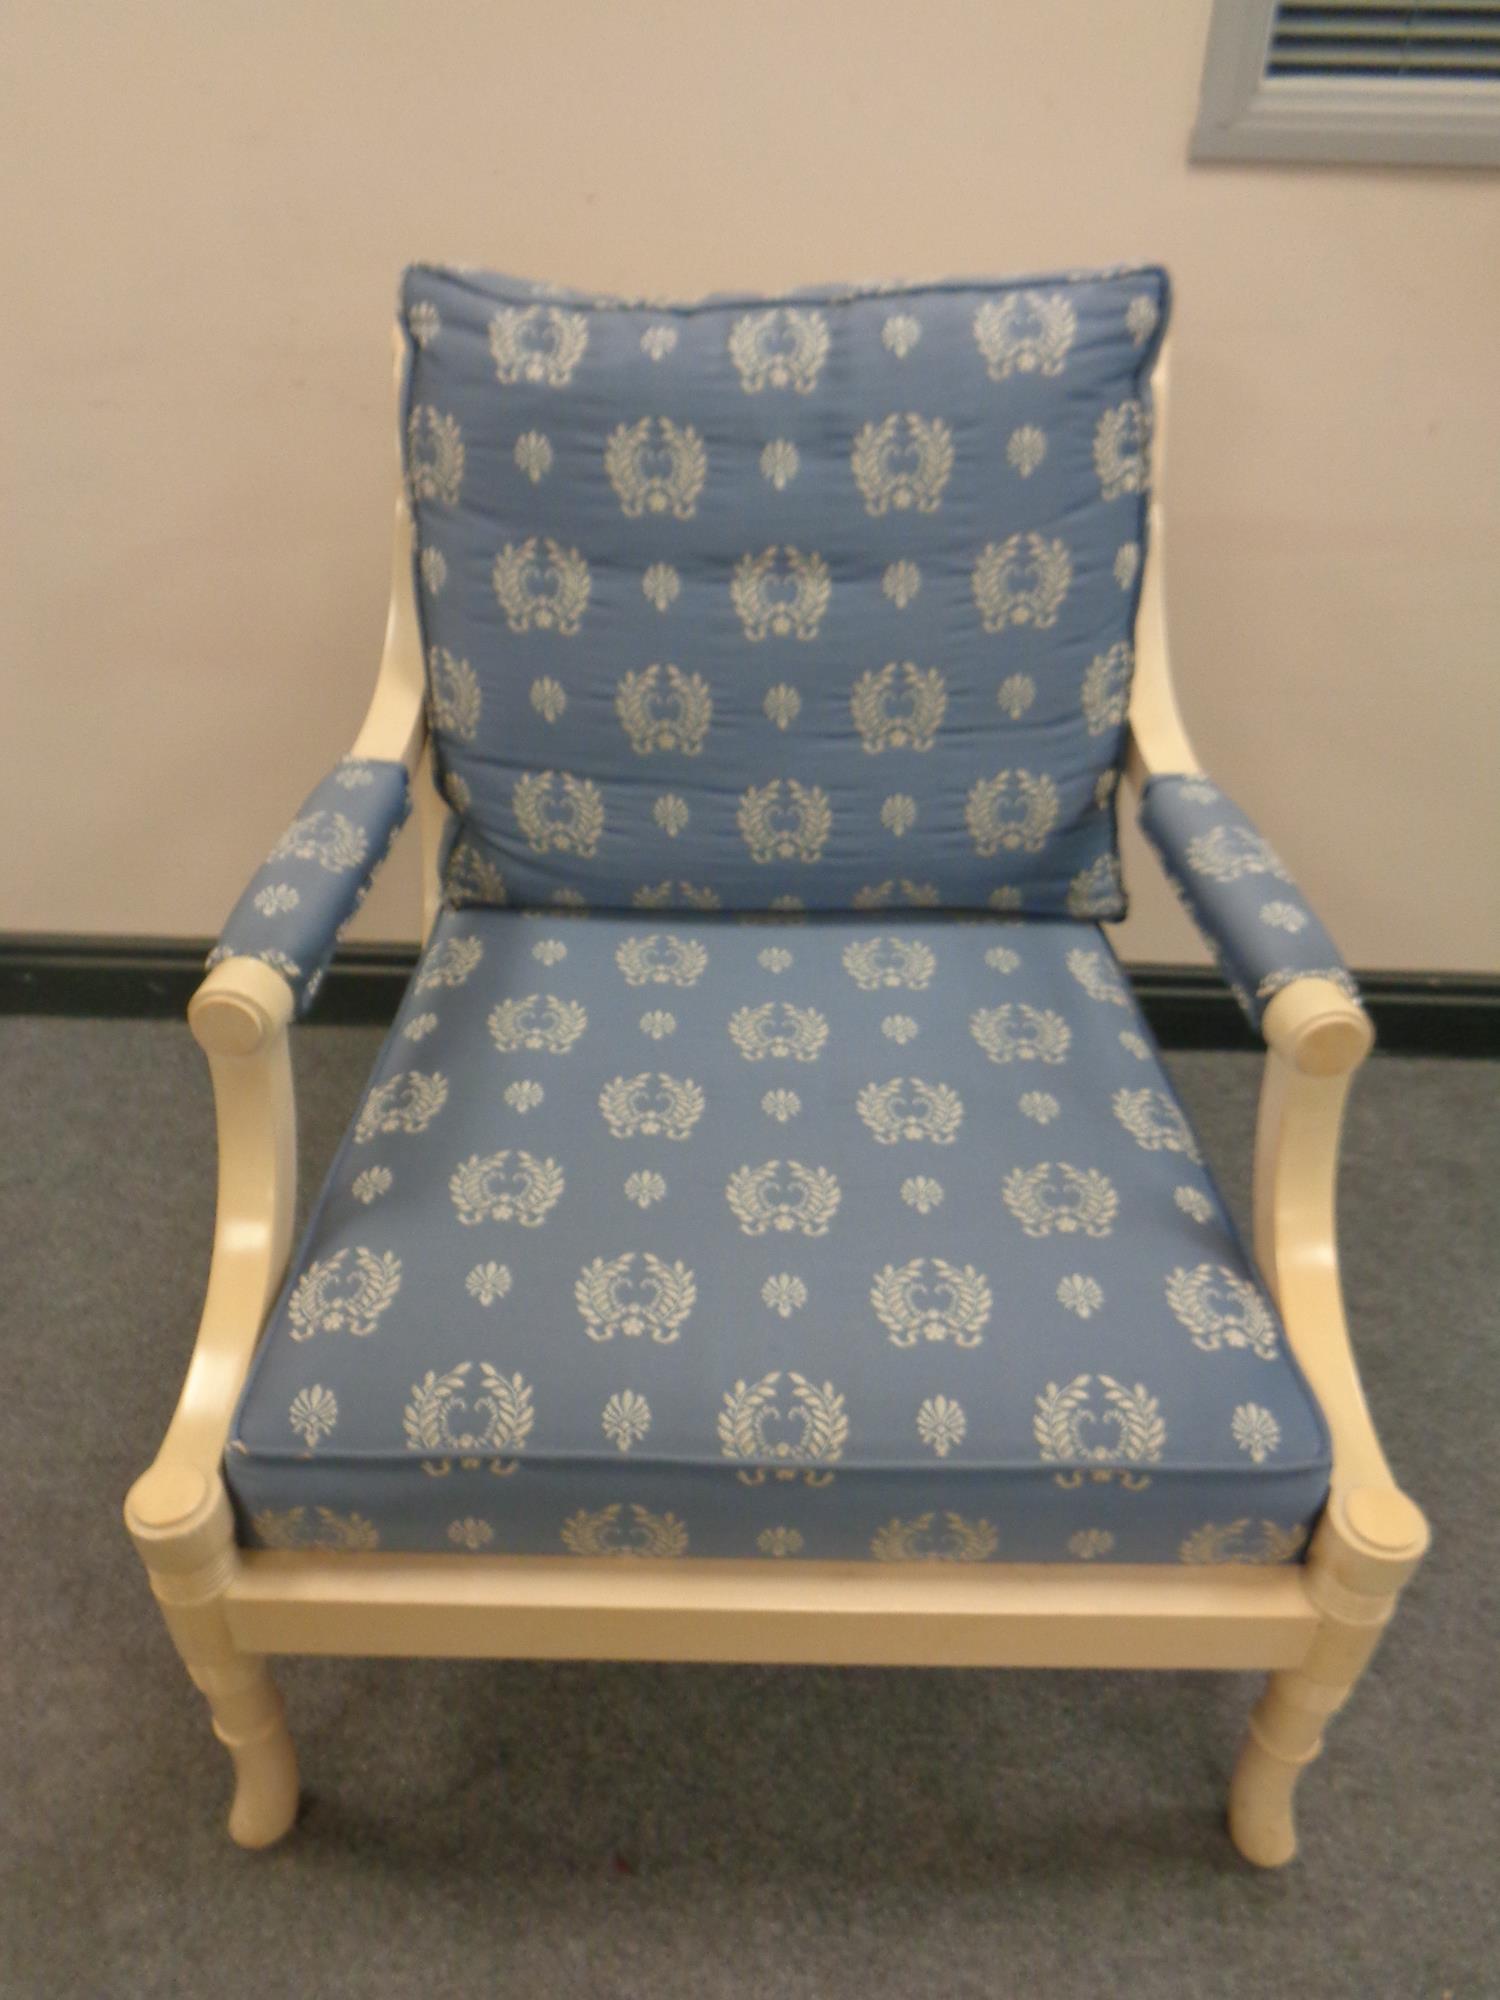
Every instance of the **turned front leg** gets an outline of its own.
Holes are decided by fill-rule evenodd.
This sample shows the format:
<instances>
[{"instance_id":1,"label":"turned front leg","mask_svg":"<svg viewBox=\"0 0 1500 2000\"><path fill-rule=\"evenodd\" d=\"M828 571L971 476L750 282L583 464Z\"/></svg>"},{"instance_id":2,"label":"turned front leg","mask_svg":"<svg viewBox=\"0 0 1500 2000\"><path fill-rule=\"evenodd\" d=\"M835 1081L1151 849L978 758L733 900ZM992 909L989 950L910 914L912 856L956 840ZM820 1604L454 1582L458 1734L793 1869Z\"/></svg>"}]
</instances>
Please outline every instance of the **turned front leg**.
<instances>
[{"instance_id":1,"label":"turned front leg","mask_svg":"<svg viewBox=\"0 0 1500 2000\"><path fill-rule=\"evenodd\" d=\"M193 1681L209 1704L214 1731L233 1759L236 1783L228 1824L231 1837L243 1847L264 1847L290 1830L298 1805L298 1771L280 1697L261 1657L236 1650L222 1604L237 1561L231 1510L221 1481L209 1482L193 1469L159 1462L136 1483L126 1501L126 1521L173 1639Z\"/></svg>"},{"instance_id":2,"label":"turned front leg","mask_svg":"<svg viewBox=\"0 0 1500 2000\"><path fill-rule=\"evenodd\" d=\"M1308 1558L1307 1592L1322 1616L1318 1631L1302 1665L1273 1673L1254 1711L1231 1785L1228 1823L1236 1847L1251 1862L1267 1867L1284 1865L1296 1852L1294 1794L1301 1772L1321 1751L1325 1723L1344 1703L1376 1648L1401 1591L1426 1550L1429 1530L1419 1509L1395 1488L1359 1488L1331 1501Z\"/></svg>"}]
</instances>

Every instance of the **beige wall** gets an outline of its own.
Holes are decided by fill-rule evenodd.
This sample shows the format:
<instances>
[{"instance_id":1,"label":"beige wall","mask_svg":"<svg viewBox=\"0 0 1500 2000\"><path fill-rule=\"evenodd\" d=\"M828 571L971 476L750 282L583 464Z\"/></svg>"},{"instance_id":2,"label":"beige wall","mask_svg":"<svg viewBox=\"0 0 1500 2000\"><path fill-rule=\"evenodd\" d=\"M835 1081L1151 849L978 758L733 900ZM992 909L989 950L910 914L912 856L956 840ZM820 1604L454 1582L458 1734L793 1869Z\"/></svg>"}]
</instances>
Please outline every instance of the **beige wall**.
<instances>
[{"instance_id":1,"label":"beige wall","mask_svg":"<svg viewBox=\"0 0 1500 2000\"><path fill-rule=\"evenodd\" d=\"M1479 969L1500 961L1496 784L1500 712L1500 176L1186 167L1208 0L546 0L10 0L4 133L6 527L15 566L3 621L9 828L0 865L0 928L186 934L211 932L290 810L355 731L382 632L390 465L387 327L399 265L416 254L474 261L594 287L674 293L894 272L923 275L1161 257L1177 279L1169 597L1181 691L1205 760L1272 832L1357 965ZM1122 942L1135 958L1199 957L1197 942L1132 844L1137 907ZM364 936L411 936L415 873L408 854L366 905Z\"/></svg>"}]
</instances>

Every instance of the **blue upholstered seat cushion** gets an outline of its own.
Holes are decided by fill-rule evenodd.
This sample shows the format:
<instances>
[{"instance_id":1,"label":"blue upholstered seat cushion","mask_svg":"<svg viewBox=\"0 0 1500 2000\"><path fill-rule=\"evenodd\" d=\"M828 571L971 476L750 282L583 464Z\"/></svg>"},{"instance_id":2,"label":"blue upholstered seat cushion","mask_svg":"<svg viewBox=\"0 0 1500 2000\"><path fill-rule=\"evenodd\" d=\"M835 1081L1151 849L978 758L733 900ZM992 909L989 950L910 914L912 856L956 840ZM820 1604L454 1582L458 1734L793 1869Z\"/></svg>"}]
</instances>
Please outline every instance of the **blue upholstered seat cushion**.
<instances>
[{"instance_id":1,"label":"blue upholstered seat cushion","mask_svg":"<svg viewBox=\"0 0 1500 2000\"><path fill-rule=\"evenodd\" d=\"M1167 318L1167 277L1154 267L1022 279L808 290L777 299L726 297L673 305L589 297L482 272L417 266L405 278L407 466L418 538L419 603L439 775L461 823L449 880L456 901L597 907L857 908L887 881L906 880L930 904L1100 917L1123 914L1113 821L1147 513L1150 373Z\"/></svg>"},{"instance_id":2,"label":"blue upholstered seat cushion","mask_svg":"<svg viewBox=\"0 0 1500 2000\"><path fill-rule=\"evenodd\" d=\"M737 1557L1268 1562L1295 1558L1328 1490L1327 1435L1108 947L1095 926L1062 920L554 916L482 909L442 914L291 1267L234 1424L225 1465L247 1542L267 1546Z\"/></svg>"}]
</instances>

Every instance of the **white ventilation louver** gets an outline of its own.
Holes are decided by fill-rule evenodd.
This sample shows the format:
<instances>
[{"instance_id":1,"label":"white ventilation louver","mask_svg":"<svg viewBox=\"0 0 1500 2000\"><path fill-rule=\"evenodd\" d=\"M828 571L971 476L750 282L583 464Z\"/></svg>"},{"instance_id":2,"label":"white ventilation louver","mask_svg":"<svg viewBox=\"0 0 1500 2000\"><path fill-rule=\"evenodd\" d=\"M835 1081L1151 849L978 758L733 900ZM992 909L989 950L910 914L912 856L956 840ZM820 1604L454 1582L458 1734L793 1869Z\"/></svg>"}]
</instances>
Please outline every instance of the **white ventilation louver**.
<instances>
[{"instance_id":1,"label":"white ventilation louver","mask_svg":"<svg viewBox=\"0 0 1500 2000\"><path fill-rule=\"evenodd\" d=\"M1473 0L1466 6L1438 0L1215 0L1206 58L1200 114L1190 153L1194 159L1383 164L1500 165L1500 0Z\"/></svg>"},{"instance_id":2,"label":"white ventilation louver","mask_svg":"<svg viewBox=\"0 0 1500 2000\"><path fill-rule=\"evenodd\" d=\"M1341 80L1358 77L1500 84L1500 0L1462 6L1443 5L1431 0L1366 0L1364 4L1309 4L1309 0L1286 0L1275 7L1265 71L1266 76Z\"/></svg>"}]
</instances>

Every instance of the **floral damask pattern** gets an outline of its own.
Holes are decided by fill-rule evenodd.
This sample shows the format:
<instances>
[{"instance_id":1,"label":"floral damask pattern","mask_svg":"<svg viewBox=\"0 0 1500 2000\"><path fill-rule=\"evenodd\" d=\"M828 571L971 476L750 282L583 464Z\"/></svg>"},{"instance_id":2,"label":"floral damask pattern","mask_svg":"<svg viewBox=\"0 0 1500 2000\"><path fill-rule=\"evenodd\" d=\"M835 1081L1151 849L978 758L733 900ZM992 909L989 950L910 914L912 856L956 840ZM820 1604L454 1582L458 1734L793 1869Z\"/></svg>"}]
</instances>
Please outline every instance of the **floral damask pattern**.
<instances>
[{"instance_id":1,"label":"floral damask pattern","mask_svg":"<svg viewBox=\"0 0 1500 2000\"><path fill-rule=\"evenodd\" d=\"M1096 926L921 914L840 917L598 914L575 919L478 908L442 914L277 1302L224 1463L249 1538L273 1545L624 1558L1136 1562L1296 1560L1327 1489L1327 1446L1262 1284L1245 1258L1111 951Z\"/></svg>"},{"instance_id":2,"label":"floral damask pattern","mask_svg":"<svg viewBox=\"0 0 1500 2000\"><path fill-rule=\"evenodd\" d=\"M209 967L236 955L257 958L281 972L293 990L296 1012L303 1015L314 999L341 933L361 905L377 869L409 814L411 798L403 764L347 757L329 773L307 799L233 909L208 960Z\"/></svg>"},{"instance_id":3,"label":"floral damask pattern","mask_svg":"<svg viewBox=\"0 0 1500 2000\"><path fill-rule=\"evenodd\" d=\"M1328 979L1354 999L1358 991L1329 933L1292 882L1284 863L1239 807L1204 778L1166 775L1153 779L1146 788L1140 810L1140 825L1156 850L1187 913L1213 949L1242 1009L1258 1029L1270 999L1299 977Z\"/></svg>"},{"instance_id":4,"label":"floral damask pattern","mask_svg":"<svg viewBox=\"0 0 1500 2000\"><path fill-rule=\"evenodd\" d=\"M1149 380L1169 315L1166 274L1147 267L1014 280L827 288L802 295L680 304L571 294L480 271L422 267L407 274L403 307L412 348L405 451L418 543L419 613L444 790L462 825L447 862L454 902L739 909L859 909L887 901L1112 918L1123 914L1113 819L1135 602L1119 552L1143 547L1149 482ZM875 827L906 844L903 874L869 865Z\"/></svg>"}]
</instances>

